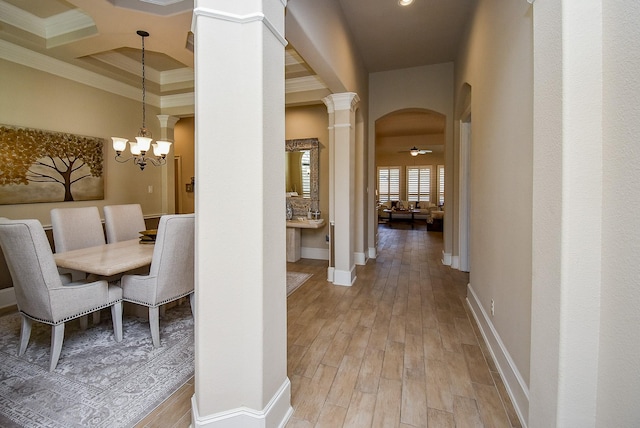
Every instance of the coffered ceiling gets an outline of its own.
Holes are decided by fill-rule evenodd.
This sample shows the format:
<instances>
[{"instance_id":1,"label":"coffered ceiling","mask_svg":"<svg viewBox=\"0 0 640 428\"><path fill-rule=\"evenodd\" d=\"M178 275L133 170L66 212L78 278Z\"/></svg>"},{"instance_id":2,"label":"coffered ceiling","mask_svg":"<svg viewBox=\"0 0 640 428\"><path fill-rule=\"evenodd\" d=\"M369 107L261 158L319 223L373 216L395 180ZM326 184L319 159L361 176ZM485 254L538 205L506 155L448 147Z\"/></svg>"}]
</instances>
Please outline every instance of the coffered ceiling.
<instances>
[{"instance_id":1,"label":"coffered ceiling","mask_svg":"<svg viewBox=\"0 0 640 428\"><path fill-rule=\"evenodd\" d=\"M145 66L147 101L151 104L180 112L182 106L187 114L193 103L194 80L193 73L193 35L190 31L192 18L193 0L0 0L0 56L19 63L78 80L89 79L93 84L134 99L139 99L141 82L141 38L135 31L144 29L151 35L145 39ZM286 89L288 94L295 94L297 104L317 100L329 93L323 83L293 48L288 45L285 60ZM104 77L100 83L87 72ZM300 96L307 92L311 96Z\"/></svg>"},{"instance_id":2,"label":"coffered ceiling","mask_svg":"<svg viewBox=\"0 0 640 428\"><path fill-rule=\"evenodd\" d=\"M139 100L141 76L141 38L135 32L143 29L151 34L145 40L145 60L148 103L177 112L193 104L193 36L190 32L192 17L193 0L0 0L0 57L97 86ZM461 35L475 0L417 0L410 6L402 9L395 0L337 0L340 4L367 69L372 72L454 61ZM324 84L291 45L286 48L285 71L288 105L317 102L329 93Z\"/></svg>"}]
</instances>

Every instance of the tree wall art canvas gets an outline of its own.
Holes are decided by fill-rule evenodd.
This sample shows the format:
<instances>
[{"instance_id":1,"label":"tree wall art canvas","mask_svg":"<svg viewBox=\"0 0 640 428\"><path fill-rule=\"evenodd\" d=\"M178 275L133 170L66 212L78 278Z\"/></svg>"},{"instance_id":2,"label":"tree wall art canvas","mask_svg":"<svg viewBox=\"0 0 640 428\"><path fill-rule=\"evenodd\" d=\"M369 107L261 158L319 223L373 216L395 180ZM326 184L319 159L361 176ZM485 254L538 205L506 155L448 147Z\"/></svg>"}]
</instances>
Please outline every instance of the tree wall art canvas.
<instances>
[{"instance_id":1,"label":"tree wall art canvas","mask_svg":"<svg viewBox=\"0 0 640 428\"><path fill-rule=\"evenodd\" d=\"M91 200L104 199L103 161L104 139L57 132L4 125L0 125L0 204L13 204Z\"/></svg>"}]
</instances>

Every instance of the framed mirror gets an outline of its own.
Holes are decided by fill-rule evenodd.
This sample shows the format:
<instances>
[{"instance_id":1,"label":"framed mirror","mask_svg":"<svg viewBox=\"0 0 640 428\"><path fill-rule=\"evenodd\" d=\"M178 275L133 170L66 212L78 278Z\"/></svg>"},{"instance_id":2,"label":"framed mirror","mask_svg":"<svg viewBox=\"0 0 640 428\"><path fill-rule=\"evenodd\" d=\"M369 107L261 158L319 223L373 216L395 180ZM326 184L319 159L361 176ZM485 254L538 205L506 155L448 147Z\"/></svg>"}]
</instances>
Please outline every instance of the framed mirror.
<instances>
[{"instance_id":1,"label":"framed mirror","mask_svg":"<svg viewBox=\"0 0 640 428\"><path fill-rule=\"evenodd\" d=\"M309 209L313 212L319 210L319 192L318 188L319 162L319 141L316 137L306 139L285 140L285 189L287 193L287 201L292 207L294 216L306 216Z\"/></svg>"}]
</instances>

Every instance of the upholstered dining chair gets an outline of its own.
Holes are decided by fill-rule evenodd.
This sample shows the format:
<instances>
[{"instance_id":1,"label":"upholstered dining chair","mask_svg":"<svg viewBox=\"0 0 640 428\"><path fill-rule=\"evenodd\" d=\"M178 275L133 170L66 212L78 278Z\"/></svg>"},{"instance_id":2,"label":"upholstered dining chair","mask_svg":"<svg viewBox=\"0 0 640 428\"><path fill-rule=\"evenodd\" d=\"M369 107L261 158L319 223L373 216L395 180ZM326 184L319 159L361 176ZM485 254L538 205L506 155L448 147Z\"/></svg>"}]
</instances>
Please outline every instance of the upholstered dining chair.
<instances>
[{"instance_id":1,"label":"upholstered dining chair","mask_svg":"<svg viewBox=\"0 0 640 428\"><path fill-rule=\"evenodd\" d=\"M94 206L88 207L60 208L55 208L50 211L51 220L55 251L62 252L106 244L105 235L98 208ZM64 269L58 269L63 273L70 273L74 280L86 278L87 273ZM100 310L93 313L93 320L94 324L98 324L100 320ZM80 317L81 328L86 330L87 324L87 316Z\"/></svg>"},{"instance_id":2,"label":"upholstered dining chair","mask_svg":"<svg viewBox=\"0 0 640 428\"><path fill-rule=\"evenodd\" d=\"M27 348L33 320L52 326L50 360L50 372L56 368L60 355L64 338L64 331L66 322L101 309L111 307L115 341L122 341L122 289L116 285L111 285L105 280L68 282L62 278L57 269L51 248L39 220L14 220L0 219L0 243L13 281L17 304L22 319L20 341L18 355L22 356Z\"/></svg>"},{"instance_id":3,"label":"upholstered dining chair","mask_svg":"<svg viewBox=\"0 0 640 428\"><path fill-rule=\"evenodd\" d=\"M123 205L112 205L104 207L105 226L107 239L107 243L111 243L140 238L139 232L146 230L145 222L140 204L125 204Z\"/></svg>"},{"instance_id":4,"label":"upholstered dining chair","mask_svg":"<svg viewBox=\"0 0 640 428\"><path fill-rule=\"evenodd\" d=\"M55 250L57 252L62 252L106 244L105 236L98 208L94 206L88 207L66 208L55 208L50 211Z\"/></svg>"},{"instance_id":5,"label":"upholstered dining chair","mask_svg":"<svg viewBox=\"0 0 640 428\"><path fill-rule=\"evenodd\" d=\"M189 295L192 314L195 314L194 299L194 214L185 214L181 215L165 215L160 218L150 270L148 275L123 275L121 282L123 293L123 300L148 307L151 334L154 347L160 347L159 322L159 310L160 306L185 296Z\"/></svg>"}]
</instances>

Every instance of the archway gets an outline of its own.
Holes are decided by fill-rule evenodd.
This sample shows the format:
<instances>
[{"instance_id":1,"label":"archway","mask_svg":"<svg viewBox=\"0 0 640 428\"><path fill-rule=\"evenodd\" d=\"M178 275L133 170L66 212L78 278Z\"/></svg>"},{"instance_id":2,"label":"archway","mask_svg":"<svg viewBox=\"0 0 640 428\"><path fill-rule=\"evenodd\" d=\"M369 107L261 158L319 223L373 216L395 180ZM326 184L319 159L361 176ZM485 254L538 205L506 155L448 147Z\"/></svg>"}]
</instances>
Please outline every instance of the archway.
<instances>
[{"instance_id":1,"label":"archway","mask_svg":"<svg viewBox=\"0 0 640 428\"><path fill-rule=\"evenodd\" d=\"M444 181L446 116L440 112L419 108L408 108L391 112L375 120L375 167L376 203L380 208L380 204L398 200L405 201L425 201L434 206L444 205ZM408 184L415 169L420 175L420 185L417 192ZM380 188L385 169L393 176L387 189Z\"/></svg>"}]
</instances>

